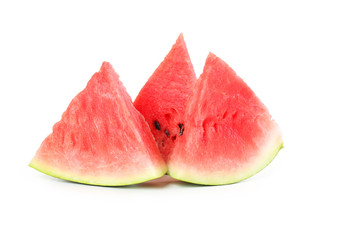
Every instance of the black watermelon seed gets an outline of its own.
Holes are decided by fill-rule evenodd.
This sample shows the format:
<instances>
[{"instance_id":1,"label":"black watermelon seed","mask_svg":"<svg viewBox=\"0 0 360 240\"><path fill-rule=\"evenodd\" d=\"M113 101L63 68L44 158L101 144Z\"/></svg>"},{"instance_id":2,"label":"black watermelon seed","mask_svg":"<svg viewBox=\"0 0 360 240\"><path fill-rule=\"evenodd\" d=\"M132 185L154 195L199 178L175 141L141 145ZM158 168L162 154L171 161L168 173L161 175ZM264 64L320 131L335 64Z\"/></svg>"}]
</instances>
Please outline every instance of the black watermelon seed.
<instances>
[{"instance_id":1,"label":"black watermelon seed","mask_svg":"<svg viewBox=\"0 0 360 240\"><path fill-rule=\"evenodd\" d=\"M170 136L170 134L166 128L164 131L167 136Z\"/></svg>"},{"instance_id":2,"label":"black watermelon seed","mask_svg":"<svg viewBox=\"0 0 360 240\"><path fill-rule=\"evenodd\" d=\"M178 125L180 129L180 136L182 136L184 131L184 125L181 123L178 124Z\"/></svg>"},{"instance_id":3,"label":"black watermelon seed","mask_svg":"<svg viewBox=\"0 0 360 240\"><path fill-rule=\"evenodd\" d=\"M160 125L158 121L154 121L155 128L158 130L162 130L161 129Z\"/></svg>"}]
</instances>

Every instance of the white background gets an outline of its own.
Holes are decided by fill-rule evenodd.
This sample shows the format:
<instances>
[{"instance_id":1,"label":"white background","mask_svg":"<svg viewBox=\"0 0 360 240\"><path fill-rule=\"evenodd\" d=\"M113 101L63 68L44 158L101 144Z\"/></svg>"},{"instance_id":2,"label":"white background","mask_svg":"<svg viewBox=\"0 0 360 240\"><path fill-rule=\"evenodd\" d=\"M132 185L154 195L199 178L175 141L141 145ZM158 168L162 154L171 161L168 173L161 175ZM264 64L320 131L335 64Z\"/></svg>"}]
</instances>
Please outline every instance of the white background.
<instances>
[{"instance_id":1,"label":"white background","mask_svg":"<svg viewBox=\"0 0 360 240\"><path fill-rule=\"evenodd\" d=\"M331 239L360 239L360 159L359 155L360 135L360 9L357 1L235 1L152 1L126 3L103 1L60 1L56 4L49 1L0 1L0 8L0 183L0 216L1 222L0 239ZM51 131L53 124L58 121L72 98L83 89L93 73L99 70L102 60L111 62L133 99L146 81L170 49L180 32L183 32L197 76L201 74L206 55L211 51L227 62L248 84L268 107L283 131L285 147L268 167L250 179L233 185L210 187L197 186L173 181L168 178L155 182L126 187L99 187L70 183L47 176L30 168L28 164L42 141Z\"/></svg>"}]
</instances>

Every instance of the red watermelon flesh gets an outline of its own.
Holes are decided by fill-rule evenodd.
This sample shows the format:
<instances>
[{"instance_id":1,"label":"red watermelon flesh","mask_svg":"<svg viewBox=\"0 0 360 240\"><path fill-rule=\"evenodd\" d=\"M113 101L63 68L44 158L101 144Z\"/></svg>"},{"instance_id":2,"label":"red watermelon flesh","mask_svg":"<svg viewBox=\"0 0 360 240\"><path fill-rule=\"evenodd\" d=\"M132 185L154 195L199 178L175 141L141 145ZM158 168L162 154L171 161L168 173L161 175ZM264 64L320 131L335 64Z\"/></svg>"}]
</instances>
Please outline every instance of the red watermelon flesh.
<instances>
[{"instance_id":1,"label":"red watermelon flesh","mask_svg":"<svg viewBox=\"0 0 360 240\"><path fill-rule=\"evenodd\" d=\"M164 60L155 71L141 90L134 102L134 106L142 113L148 123L157 143L159 149L166 162L175 145L177 140L184 133L183 117L185 109L185 104L192 92L196 77L186 46L184 39L181 33L176 42Z\"/></svg>"},{"instance_id":2,"label":"red watermelon flesh","mask_svg":"<svg viewBox=\"0 0 360 240\"><path fill-rule=\"evenodd\" d=\"M54 125L53 131L43 142L31 162L30 166L46 174L63 179L83 183L97 185L125 185L137 183L160 177L165 174L167 169L148 126L141 114L134 107L130 97L110 64L105 61L99 72L94 74L84 90L73 99L59 122Z\"/></svg>"},{"instance_id":3,"label":"red watermelon flesh","mask_svg":"<svg viewBox=\"0 0 360 240\"><path fill-rule=\"evenodd\" d=\"M278 126L273 120L266 107L240 77L221 59L210 53L207 59L203 72L194 88L194 94L189 100L184 118L184 126L186 130L183 135L178 141L168 161L168 174L177 179L189 182L207 185L213 185L228 184L240 181L254 175L268 165L282 147L282 135Z\"/></svg>"}]
</instances>

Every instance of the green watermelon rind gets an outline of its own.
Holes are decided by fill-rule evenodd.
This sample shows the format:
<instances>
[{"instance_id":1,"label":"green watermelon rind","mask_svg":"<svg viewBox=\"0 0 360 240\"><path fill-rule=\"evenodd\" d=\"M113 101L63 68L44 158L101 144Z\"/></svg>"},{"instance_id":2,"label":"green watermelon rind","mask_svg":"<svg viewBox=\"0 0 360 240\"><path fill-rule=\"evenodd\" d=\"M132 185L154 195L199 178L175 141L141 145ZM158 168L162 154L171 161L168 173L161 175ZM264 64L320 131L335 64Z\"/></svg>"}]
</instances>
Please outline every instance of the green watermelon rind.
<instances>
[{"instance_id":1,"label":"green watermelon rind","mask_svg":"<svg viewBox=\"0 0 360 240\"><path fill-rule=\"evenodd\" d=\"M104 186L121 186L132 185L141 183L161 177L166 174L167 170L166 166L159 168L157 167L145 169L142 173L138 173L132 178L127 177L122 179L121 177L117 178L96 177L76 176L73 174L68 173L54 169L43 164L39 164L37 159L33 158L29 165L31 167L43 173L53 177L62 179L68 181L74 182L91 185ZM145 170L150 170L152 171L145 172Z\"/></svg>"},{"instance_id":2,"label":"green watermelon rind","mask_svg":"<svg viewBox=\"0 0 360 240\"><path fill-rule=\"evenodd\" d=\"M193 169L180 168L168 166L168 170L169 169L167 174L173 178L182 181L199 185L208 185L210 186L231 184L239 182L249 178L255 175L261 171L269 165L283 147L282 135L279 129L276 135L278 136L273 137L273 141L276 143L270 144L270 147L264 147L264 149L267 149L266 153L260 155L258 162L262 163L256 166L248 167L252 169L245 174L241 173L230 176L230 174L226 174L222 173L221 180L220 177L216 177L216 173L208 173L208 176L204 176L204 175L201 171L197 171Z\"/></svg>"}]
</instances>

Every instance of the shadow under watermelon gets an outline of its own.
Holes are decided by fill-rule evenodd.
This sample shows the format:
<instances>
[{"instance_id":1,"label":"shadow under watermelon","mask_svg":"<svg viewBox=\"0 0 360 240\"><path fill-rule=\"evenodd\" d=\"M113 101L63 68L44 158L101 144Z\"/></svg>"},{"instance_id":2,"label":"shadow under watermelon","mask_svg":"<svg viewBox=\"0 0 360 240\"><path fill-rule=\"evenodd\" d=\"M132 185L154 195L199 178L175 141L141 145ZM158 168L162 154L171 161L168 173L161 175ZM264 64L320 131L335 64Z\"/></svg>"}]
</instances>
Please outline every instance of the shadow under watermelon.
<instances>
[{"instance_id":1,"label":"shadow under watermelon","mask_svg":"<svg viewBox=\"0 0 360 240\"><path fill-rule=\"evenodd\" d=\"M90 185L77 182L74 182L62 179L56 178L51 178L53 181L67 183L67 184L84 185L88 187L92 187L111 188L116 188L135 189L139 189L164 188L170 186L176 186L193 188L202 187L215 187L217 186L200 185L181 181L173 178L167 175L165 175L161 177L156 179L141 183L137 184L122 186L112 186ZM47 177L49 176L45 176L43 177Z\"/></svg>"}]
</instances>

